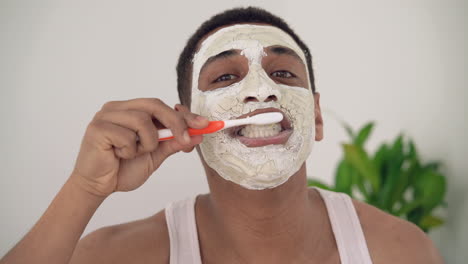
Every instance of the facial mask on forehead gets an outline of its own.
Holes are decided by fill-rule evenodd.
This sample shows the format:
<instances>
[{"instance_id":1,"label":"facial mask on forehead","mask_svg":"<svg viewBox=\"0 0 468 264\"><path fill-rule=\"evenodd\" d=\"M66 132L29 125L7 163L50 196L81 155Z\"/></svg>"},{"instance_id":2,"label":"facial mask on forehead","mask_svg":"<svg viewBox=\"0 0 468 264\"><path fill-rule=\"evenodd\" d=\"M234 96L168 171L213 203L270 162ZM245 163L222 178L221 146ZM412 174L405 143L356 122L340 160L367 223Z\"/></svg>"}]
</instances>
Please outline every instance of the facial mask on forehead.
<instances>
[{"instance_id":1,"label":"facial mask on forehead","mask_svg":"<svg viewBox=\"0 0 468 264\"><path fill-rule=\"evenodd\" d=\"M200 147L204 159L209 166L225 179L236 183L246 188L258 190L275 187L287 181L294 173L298 171L310 153L315 135L314 100L311 90L303 87L294 87L275 83L261 66L262 58L267 56L263 48L277 45L289 48L299 55L305 67L306 61L303 52L291 37L280 29L270 26L248 25L236 25L220 29L205 40L194 57L192 83L192 112L205 116L212 120L234 119L258 109L275 108L283 112L291 124L291 135L285 144L268 145L257 147L248 147L241 142L238 137L227 132L222 132L206 135ZM249 70L246 76L240 81L229 86L204 92L198 89L198 83L200 70L209 58L225 51L233 49L241 50L241 54L247 58ZM241 131L247 137L269 136L279 132L280 125L272 125L268 127L248 126ZM254 98L257 100L244 100L247 98Z\"/></svg>"}]
</instances>

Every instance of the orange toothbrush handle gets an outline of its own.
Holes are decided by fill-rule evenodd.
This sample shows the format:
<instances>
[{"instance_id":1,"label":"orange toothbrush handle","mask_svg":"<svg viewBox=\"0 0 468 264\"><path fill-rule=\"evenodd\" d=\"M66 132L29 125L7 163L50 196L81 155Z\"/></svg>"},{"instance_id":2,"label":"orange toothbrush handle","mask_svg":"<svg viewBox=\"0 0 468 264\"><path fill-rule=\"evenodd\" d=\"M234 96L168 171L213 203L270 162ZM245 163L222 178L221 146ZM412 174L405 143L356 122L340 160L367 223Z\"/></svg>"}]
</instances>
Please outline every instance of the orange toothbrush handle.
<instances>
[{"instance_id":1,"label":"orange toothbrush handle","mask_svg":"<svg viewBox=\"0 0 468 264\"><path fill-rule=\"evenodd\" d=\"M190 136L197 135L208 134L216 132L224 128L224 121L210 121L208 126L202 129L200 129L188 128L188 132ZM159 141L163 141L172 139L175 137L171 135L172 136L162 137L164 138L159 138Z\"/></svg>"}]
</instances>

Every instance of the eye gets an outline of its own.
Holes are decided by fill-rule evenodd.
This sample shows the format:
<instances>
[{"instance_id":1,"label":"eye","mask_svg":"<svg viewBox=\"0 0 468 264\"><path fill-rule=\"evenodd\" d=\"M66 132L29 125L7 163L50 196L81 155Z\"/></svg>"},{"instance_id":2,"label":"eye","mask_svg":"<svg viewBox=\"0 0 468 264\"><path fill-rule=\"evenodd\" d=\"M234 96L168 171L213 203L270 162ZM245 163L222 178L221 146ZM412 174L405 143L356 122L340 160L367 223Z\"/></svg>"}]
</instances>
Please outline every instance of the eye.
<instances>
[{"instance_id":1,"label":"eye","mask_svg":"<svg viewBox=\"0 0 468 264\"><path fill-rule=\"evenodd\" d=\"M214 81L213 82L213 83L220 82L229 81L233 80L238 77L237 76L233 74L224 74L219 77Z\"/></svg>"},{"instance_id":2,"label":"eye","mask_svg":"<svg viewBox=\"0 0 468 264\"><path fill-rule=\"evenodd\" d=\"M272 77L285 78L291 78L296 77L295 75L288 71L282 70L278 71L276 71L272 73L271 74Z\"/></svg>"}]
</instances>

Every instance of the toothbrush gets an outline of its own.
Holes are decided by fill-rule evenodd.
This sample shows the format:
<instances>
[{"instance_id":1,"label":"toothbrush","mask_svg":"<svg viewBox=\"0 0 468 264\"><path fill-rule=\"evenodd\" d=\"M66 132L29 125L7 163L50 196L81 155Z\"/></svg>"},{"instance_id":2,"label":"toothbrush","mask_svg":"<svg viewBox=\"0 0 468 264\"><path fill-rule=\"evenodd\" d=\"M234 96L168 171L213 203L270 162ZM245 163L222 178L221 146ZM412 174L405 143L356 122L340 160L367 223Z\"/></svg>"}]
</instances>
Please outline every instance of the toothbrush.
<instances>
[{"instance_id":1,"label":"toothbrush","mask_svg":"<svg viewBox=\"0 0 468 264\"><path fill-rule=\"evenodd\" d=\"M220 121L210 121L208 126L202 129L198 129L188 128L189 135L197 135L208 134L223 130L229 128L237 126L246 125L263 125L276 123L280 122L283 118L283 114L276 112L268 112L245 118L239 119L228 120ZM163 141L173 139L174 137L170 129L162 129L158 131L159 141Z\"/></svg>"}]
</instances>

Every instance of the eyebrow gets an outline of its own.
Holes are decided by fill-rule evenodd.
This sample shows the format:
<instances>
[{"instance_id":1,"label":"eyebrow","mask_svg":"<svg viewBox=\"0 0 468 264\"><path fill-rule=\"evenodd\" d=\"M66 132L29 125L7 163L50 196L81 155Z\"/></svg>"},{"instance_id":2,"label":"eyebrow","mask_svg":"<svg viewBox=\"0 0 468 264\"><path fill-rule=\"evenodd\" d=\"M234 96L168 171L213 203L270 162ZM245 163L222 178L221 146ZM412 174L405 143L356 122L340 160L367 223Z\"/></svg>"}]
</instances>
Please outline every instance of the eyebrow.
<instances>
[{"instance_id":1,"label":"eyebrow","mask_svg":"<svg viewBox=\"0 0 468 264\"><path fill-rule=\"evenodd\" d=\"M227 50L209 58L204 64L200 70L200 72L210 64L216 61L221 59L225 59L233 56L240 55L240 51L238 50L230 49L232 50ZM288 55L293 57L298 60L303 64L304 64L301 58L296 52L289 48L281 46L273 46L266 49L268 50L275 54L280 55Z\"/></svg>"},{"instance_id":2,"label":"eyebrow","mask_svg":"<svg viewBox=\"0 0 468 264\"><path fill-rule=\"evenodd\" d=\"M205 67L206 68L209 64L221 59L225 59L240 54L239 50L238 50L230 49L232 50L227 50L220 53L216 55L209 58L204 64L200 70L201 73Z\"/></svg>"},{"instance_id":3,"label":"eyebrow","mask_svg":"<svg viewBox=\"0 0 468 264\"><path fill-rule=\"evenodd\" d=\"M302 59L296 52L289 48L281 46L274 46L269 48L268 49L268 50L275 54L280 55L288 55L294 57L294 58L299 60L303 65L304 63L302 60Z\"/></svg>"}]
</instances>

